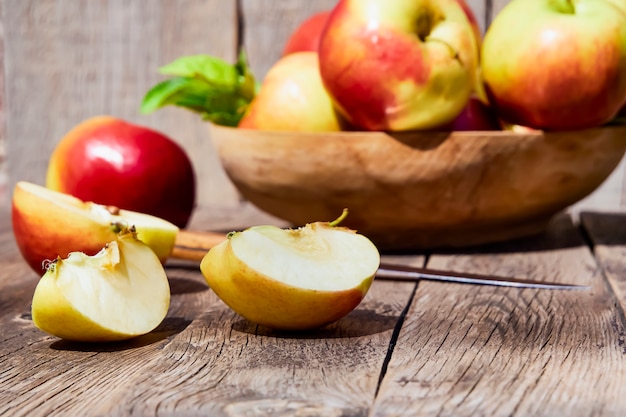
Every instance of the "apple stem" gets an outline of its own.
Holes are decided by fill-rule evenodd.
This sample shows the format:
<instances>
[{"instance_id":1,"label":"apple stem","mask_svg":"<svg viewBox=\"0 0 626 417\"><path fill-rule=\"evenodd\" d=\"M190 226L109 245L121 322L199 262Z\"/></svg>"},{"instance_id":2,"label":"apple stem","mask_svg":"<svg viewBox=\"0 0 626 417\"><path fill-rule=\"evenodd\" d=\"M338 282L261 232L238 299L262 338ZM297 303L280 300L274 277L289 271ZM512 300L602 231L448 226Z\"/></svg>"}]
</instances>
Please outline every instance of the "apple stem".
<instances>
[{"instance_id":1,"label":"apple stem","mask_svg":"<svg viewBox=\"0 0 626 417\"><path fill-rule=\"evenodd\" d=\"M336 226L340 223L347 217L348 213L348 209L346 208L344 208L342 213L338 218L331 222L329 222L329 224L331 227L335 227Z\"/></svg>"}]
</instances>

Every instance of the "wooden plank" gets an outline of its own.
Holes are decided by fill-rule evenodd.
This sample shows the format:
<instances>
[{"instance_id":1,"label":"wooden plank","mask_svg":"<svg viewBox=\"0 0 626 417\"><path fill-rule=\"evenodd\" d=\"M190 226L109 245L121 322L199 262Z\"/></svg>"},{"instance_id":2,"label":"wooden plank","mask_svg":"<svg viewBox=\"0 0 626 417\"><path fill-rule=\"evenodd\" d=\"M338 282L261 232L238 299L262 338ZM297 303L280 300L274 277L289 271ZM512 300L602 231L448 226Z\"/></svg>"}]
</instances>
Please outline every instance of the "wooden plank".
<instances>
[{"instance_id":1,"label":"wooden plank","mask_svg":"<svg viewBox=\"0 0 626 417\"><path fill-rule=\"evenodd\" d=\"M198 204L235 206L239 201L239 196L225 176L211 144L206 125L196 116L182 109L168 108L149 116L139 115L138 108L144 93L163 78L158 72L159 67L180 56L201 53L212 54L234 62L236 55L237 31L236 0L151 0L140 2L129 2L122 0L95 1L83 0L70 2L59 0L3 0L7 94L7 143L9 182L10 188L17 180L27 180L43 184L48 158L58 140L76 124L91 116L108 114L161 130L186 148L201 180L198 189Z\"/></svg>"},{"instance_id":2,"label":"wooden plank","mask_svg":"<svg viewBox=\"0 0 626 417\"><path fill-rule=\"evenodd\" d=\"M606 212L602 213L592 212L583 212L580 217L581 222L593 244L595 256L603 271L613 291L622 310L626 309L626 214L623 212Z\"/></svg>"},{"instance_id":3,"label":"wooden plank","mask_svg":"<svg viewBox=\"0 0 626 417\"><path fill-rule=\"evenodd\" d=\"M614 308L613 298L590 252L568 219L560 218L545 236L515 244L501 244L465 254L435 255L429 261L429 266L471 272L488 273L591 285L591 289L583 291L554 291L421 283L405 320L372 413L376 417L429 415L448 416L589 416L616 416L626 414L626 365L623 354L624 323L622 313Z\"/></svg>"},{"instance_id":4,"label":"wooden plank","mask_svg":"<svg viewBox=\"0 0 626 417\"><path fill-rule=\"evenodd\" d=\"M319 0L315 1L301 0L281 0L269 2L262 2L255 0L241 0L241 10L245 26L243 42L247 51L252 69L258 79L262 80L269 69L280 57L283 48L289 36L304 19L317 12L332 9L338 0Z\"/></svg>"},{"instance_id":5,"label":"wooden plank","mask_svg":"<svg viewBox=\"0 0 626 417\"><path fill-rule=\"evenodd\" d=\"M167 270L172 290L172 302L167 318L159 328L150 334L131 341L100 345L71 343L46 335L34 327L29 318L29 303L38 278L19 257L5 221L0 221L0 329L0 415L31 416L82 415L202 415L221 416L244 415L252 410L259 415L274 415L306 412L310 415L366 415L374 399L378 383L397 324L416 286L410 283L375 282L363 303L348 316L334 324L316 331L291 333L274 331L251 324L232 312L208 288L196 267L173 262ZM386 256L387 261L423 264L423 256Z\"/></svg>"}]
</instances>

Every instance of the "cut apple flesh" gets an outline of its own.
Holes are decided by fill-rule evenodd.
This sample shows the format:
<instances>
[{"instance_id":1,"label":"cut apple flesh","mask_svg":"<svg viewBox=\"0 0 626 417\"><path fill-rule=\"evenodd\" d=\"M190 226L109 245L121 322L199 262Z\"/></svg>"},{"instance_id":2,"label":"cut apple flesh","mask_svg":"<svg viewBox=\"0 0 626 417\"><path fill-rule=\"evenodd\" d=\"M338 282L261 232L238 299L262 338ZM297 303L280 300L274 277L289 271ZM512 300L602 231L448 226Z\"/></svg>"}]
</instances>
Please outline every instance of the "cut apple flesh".
<instances>
[{"instance_id":1,"label":"cut apple flesh","mask_svg":"<svg viewBox=\"0 0 626 417\"><path fill-rule=\"evenodd\" d=\"M132 233L125 233L92 257L79 252L73 252L65 260L59 259L51 265L36 287L32 304L32 320L38 328L61 338L79 341L103 341L122 340L148 333L161 323L169 308L170 292L167 276L161 263L150 248L135 238Z\"/></svg>"},{"instance_id":2,"label":"cut apple flesh","mask_svg":"<svg viewBox=\"0 0 626 417\"><path fill-rule=\"evenodd\" d=\"M377 270L379 259L371 256L372 243L358 235L333 228L318 228L286 230L271 226L257 226L249 229L243 234L235 235L231 240L233 255L256 271L284 284L304 289L323 291L341 291L357 287L367 278L371 277Z\"/></svg>"},{"instance_id":3,"label":"cut apple flesh","mask_svg":"<svg viewBox=\"0 0 626 417\"><path fill-rule=\"evenodd\" d=\"M285 230L272 226L256 226L230 236L227 240L210 250L201 262L201 270L209 285L223 301L235 311L249 320L272 328L293 330L319 327L337 320L352 311L366 295L380 262L378 250L369 239L348 229L330 226L326 223L313 223L297 230Z\"/></svg>"},{"instance_id":4,"label":"cut apple flesh","mask_svg":"<svg viewBox=\"0 0 626 417\"><path fill-rule=\"evenodd\" d=\"M70 195L54 191L38 185L23 181L17 183L14 190L12 204L12 219L14 235L21 253L32 268L38 272L43 272L42 265L43 260L52 260L58 257L67 257L70 252L83 252L89 255L95 254L107 243L114 240L121 226L135 226L138 238L151 247L163 263L172 251L179 230L174 224L154 216L125 210L111 210L105 206L83 201Z\"/></svg>"}]
</instances>

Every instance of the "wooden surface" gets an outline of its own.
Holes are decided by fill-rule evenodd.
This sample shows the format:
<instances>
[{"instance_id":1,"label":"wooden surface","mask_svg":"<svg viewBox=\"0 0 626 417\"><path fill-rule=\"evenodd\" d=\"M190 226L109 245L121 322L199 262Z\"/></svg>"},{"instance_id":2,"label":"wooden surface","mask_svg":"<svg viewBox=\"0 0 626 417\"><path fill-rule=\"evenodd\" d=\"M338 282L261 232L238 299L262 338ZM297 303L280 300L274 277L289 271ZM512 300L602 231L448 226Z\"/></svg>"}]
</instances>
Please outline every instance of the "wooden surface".
<instances>
[{"instance_id":1,"label":"wooden surface","mask_svg":"<svg viewBox=\"0 0 626 417\"><path fill-rule=\"evenodd\" d=\"M143 94L163 77L157 72L159 67L182 55L205 53L234 61L239 42L245 45L254 72L260 80L278 58L288 36L297 25L312 13L333 7L336 0L147 0L140 2L117 0L92 1L86 0L0 0L0 163L0 206L8 206L13 185L21 179L43 184L49 155L56 144L74 125L91 116L109 114L160 130L179 142L190 154L199 179L198 202L200 207L216 208L235 207L241 203L241 197L226 176L217 158L205 124L194 115L181 109L167 108L149 116L139 115L138 108ZM623 162L596 193L573 207L574 212L586 208L615 209L626 206ZM508 0L468 0L483 31Z\"/></svg>"},{"instance_id":2,"label":"wooden surface","mask_svg":"<svg viewBox=\"0 0 626 417\"><path fill-rule=\"evenodd\" d=\"M117 416L378 416L626 416L626 377L624 303L626 299L626 213L587 213L582 216L582 228L575 227L568 216L557 217L546 234L521 241L468 250L443 253L385 256L386 260L465 272L476 272L589 285L590 290L572 291L521 289L424 282L418 284L376 281L362 304L347 317L323 329L299 333L278 332L256 326L233 313L209 289L194 264L172 260L166 268L173 292L169 315L154 332L131 341L108 344L77 344L50 337L34 327L30 318L30 301L38 278L20 258L6 216L0 218L0 416L106 415ZM253 214L230 212L210 216L220 218L223 229L240 227L244 217L253 224L259 221Z\"/></svg>"}]
</instances>

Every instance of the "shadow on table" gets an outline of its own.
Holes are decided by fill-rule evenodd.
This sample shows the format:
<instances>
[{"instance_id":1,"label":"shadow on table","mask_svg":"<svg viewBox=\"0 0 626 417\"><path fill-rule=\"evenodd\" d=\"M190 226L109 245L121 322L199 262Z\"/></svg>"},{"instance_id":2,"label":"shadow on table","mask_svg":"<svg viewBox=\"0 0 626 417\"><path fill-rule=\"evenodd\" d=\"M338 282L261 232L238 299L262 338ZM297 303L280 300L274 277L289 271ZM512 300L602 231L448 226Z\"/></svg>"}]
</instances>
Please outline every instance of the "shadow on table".
<instances>
[{"instance_id":1,"label":"shadow on table","mask_svg":"<svg viewBox=\"0 0 626 417\"><path fill-rule=\"evenodd\" d=\"M576 224L570 215L566 213L559 214L552 219L546 230L542 233L524 238L470 247L448 248L441 248L422 253L426 255L437 254L456 254L461 255L501 253L516 253L546 251L597 244L614 245L626 245L626 213L617 213L585 212L580 215L580 224ZM403 255L399 253L384 253L390 255Z\"/></svg>"},{"instance_id":2,"label":"shadow on table","mask_svg":"<svg viewBox=\"0 0 626 417\"><path fill-rule=\"evenodd\" d=\"M91 343L70 341L62 339L54 342L50 346L51 349L58 350L87 352L114 352L128 350L150 345L161 342L183 331L192 321L181 317L166 317L160 325L150 333L127 340L123 341Z\"/></svg>"},{"instance_id":3,"label":"shadow on table","mask_svg":"<svg viewBox=\"0 0 626 417\"><path fill-rule=\"evenodd\" d=\"M626 246L626 213L611 213L589 212L581 212L580 219L581 226L585 231L591 242L595 245L620 246Z\"/></svg>"},{"instance_id":4,"label":"shadow on table","mask_svg":"<svg viewBox=\"0 0 626 417\"><path fill-rule=\"evenodd\" d=\"M294 331L277 330L258 325L243 318L233 323L232 328L233 330L258 336L266 336L279 338L300 339L322 339L345 338L368 336L393 330L401 317L395 316L380 314L373 310L362 308L358 308L349 314L336 322L321 328L308 330Z\"/></svg>"}]
</instances>

